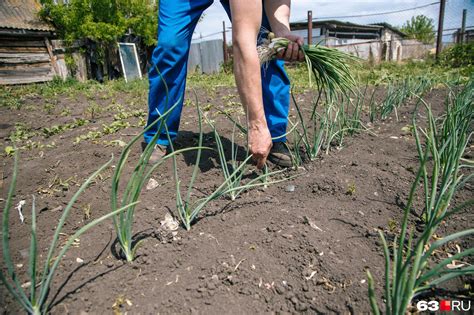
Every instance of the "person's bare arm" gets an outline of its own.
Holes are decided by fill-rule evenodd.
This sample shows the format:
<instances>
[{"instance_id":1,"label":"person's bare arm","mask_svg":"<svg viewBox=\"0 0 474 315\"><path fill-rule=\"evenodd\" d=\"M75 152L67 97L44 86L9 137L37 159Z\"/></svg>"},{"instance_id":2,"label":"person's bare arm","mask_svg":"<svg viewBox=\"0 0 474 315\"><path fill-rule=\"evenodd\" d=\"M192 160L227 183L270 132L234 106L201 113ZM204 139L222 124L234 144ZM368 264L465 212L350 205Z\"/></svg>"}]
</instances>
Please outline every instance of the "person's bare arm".
<instances>
[{"instance_id":1,"label":"person's bare arm","mask_svg":"<svg viewBox=\"0 0 474 315\"><path fill-rule=\"evenodd\" d=\"M233 22L234 71L238 90L247 116L248 124L248 140L249 150L256 162L258 168L262 168L265 164L268 155L272 146L272 139L268 129L264 111L261 84L260 60L257 53L256 44L261 22L263 8L261 0L230 0L230 4ZM304 42L301 37L290 34L289 23L289 0L267 0L266 13L277 36L285 37L298 43L288 47L285 51L281 52L281 57L287 60L298 60L304 58L299 53L299 44Z\"/></svg>"},{"instance_id":2,"label":"person's bare arm","mask_svg":"<svg viewBox=\"0 0 474 315\"><path fill-rule=\"evenodd\" d=\"M272 31L276 37L284 37L292 41L286 50L280 52L277 57L289 61L304 60L304 55L300 48L304 43L303 38L299 36L291 34L289 22L291 7L291 0L265 0L264 4L265 6L265 11L269 21Z\"/></svg>"},{"instance_id":3,"label":"person's bare arm","mask_svg":"<svg viewBox=\"0 0 474 315\"><path fill-rule=\"evenodd\" d=\"M257 37L261 23L262 11L262 2L258 0L230 0L233 23L233 39L234 61L234 69L237 86L244 108L246 111L248 123L248 140L249 150L256 162L258 168L262 168L265 165L266 159L272 146L271 136L267 126L263 105L261 82L260 63L256 48Z\"/></svg>"}]
</instances>

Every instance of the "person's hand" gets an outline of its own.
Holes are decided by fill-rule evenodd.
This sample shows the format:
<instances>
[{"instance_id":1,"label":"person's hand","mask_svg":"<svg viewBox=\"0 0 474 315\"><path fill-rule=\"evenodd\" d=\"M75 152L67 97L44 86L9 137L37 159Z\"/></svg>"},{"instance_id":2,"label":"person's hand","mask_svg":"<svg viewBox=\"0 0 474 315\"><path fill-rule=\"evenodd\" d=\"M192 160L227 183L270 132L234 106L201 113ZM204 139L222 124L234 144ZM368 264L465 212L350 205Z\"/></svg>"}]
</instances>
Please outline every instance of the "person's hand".
<instances>
[{"instance_id":1,"label":"person's hand","mask_svg":"<svg viewBox=\"0 0 474 315\"><path fill-rule=\"evenodd\" d=\"M258 169L262 169L266 162L269 153L272 147L272 141L271 136L265 121L263 122L249 122L248 139L249 150L252 155Z\"/></svg>"},{"instance_id":2,"label":"person's hand","mask_svg":"<svg viewBox=\"0 0 474 315\"><path fill-rule=\"evenodd\" d=\"M283 59L286 61L302 61L305 59L302 51L301 48L304 44L304 39L300 36L299 36L292 34L286 34L288 35L278 36L281 37L286 38L290 40L291 41L289 44L287 49L284 49L279 52L278 51L277 58L279 59Z\"/></svg>"}]
</instances>

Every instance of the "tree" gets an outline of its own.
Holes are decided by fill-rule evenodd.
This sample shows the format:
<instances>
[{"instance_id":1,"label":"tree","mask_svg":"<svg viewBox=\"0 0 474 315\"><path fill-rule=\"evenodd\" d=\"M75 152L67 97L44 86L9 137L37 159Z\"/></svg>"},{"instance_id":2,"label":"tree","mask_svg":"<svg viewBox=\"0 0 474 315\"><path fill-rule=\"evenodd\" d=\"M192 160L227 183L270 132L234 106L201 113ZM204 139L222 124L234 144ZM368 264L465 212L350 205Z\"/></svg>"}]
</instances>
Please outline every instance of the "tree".
<instances>
[{"instance_id":1,"label":"tree","mask_svg":"<svg viewBox=\"0 0 474 315\"><path fill-rule=\"evenodd\" d=\"M156 44L157 21L158 21L156 4L151 0L81 0L59 1L56 5L53 0L41 0L43 7L40 14L42 18L50 22L55 25L58 32L61 37L68 41L72 41L80 39L90 39L102 43L112 43L125 34L130 30L133 34L141 37L146 45L152 45Z\"/></svg>"},{"instance_id":2,"label":"tree","mask_svg":"<svg viewBox=\"0 0 474 315\"><path fill-rule=\"evenodd\" d=\"M402 26L401 31L408 35L409 38L415 39L420 41L426 44L430 44L434 43L435 39L435 30L433 20L424 15L420 15L413 17L409 20Z\"/></svg>"}]
</instances>

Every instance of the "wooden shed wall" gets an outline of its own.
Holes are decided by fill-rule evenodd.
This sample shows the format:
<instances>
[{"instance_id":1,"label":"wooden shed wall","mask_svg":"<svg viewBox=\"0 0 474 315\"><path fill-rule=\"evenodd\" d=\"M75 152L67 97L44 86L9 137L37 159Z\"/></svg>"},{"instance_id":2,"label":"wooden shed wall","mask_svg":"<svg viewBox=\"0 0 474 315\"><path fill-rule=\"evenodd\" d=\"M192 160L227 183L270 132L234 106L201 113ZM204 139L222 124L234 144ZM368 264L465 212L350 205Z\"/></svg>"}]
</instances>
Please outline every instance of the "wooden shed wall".
<instances>
[{"instance_id":1,"label":"wooden shed wall","mask_svg":"<svg viewBox=\"0 0 474 315\"><path fill-rule=\"evenodd\" d=\"M55 71L52 65L50 54L45 39L32 37L22 37L14 38L6 36L0 36L0 85L19 84L23 84L50 81L55 77Z\"/></svg>"}]
</instances>

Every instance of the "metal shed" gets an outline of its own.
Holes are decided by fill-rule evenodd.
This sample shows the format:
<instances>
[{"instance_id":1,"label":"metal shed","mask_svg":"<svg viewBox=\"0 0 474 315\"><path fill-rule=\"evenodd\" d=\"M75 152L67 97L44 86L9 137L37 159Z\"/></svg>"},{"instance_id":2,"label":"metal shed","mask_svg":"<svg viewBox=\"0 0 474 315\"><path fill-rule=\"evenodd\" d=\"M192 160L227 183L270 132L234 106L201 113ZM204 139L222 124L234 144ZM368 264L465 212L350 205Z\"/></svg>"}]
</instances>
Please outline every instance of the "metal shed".
<instances>
[{"instance_id":1,"label":"metal shed","mask_svg":"<svg viewBox=\"0 0 474 315\"><path fill-rule=\"evenodd\" d=\"M310 25L312 28L312 43L336 48L373 62L390 61L400 61L406 59L421 58L429 52L434 46L432 45L427 45L415 40L407 40L405 34L396 28L386 23L367 24L367 25L335 20L314 20ZM296 22L291 24L292 33L302 36L308 42L308 22Z\"/></svg>"},{"instance_id":2,"label":"metal shed","mask_svg":"<svg viewBox=\"0 0 474 315\"><path fill-rule=\"evenodd\" d=\"M50 39L55 36L53 27L40 19L39 14L41 6L36 0L0 0L0 84L4 85L9 84L21 84L50 81L58 72L56 62L56 58L53 53Z\"/></svg>"},{"instance_id":3,"label":"metal shed","mask_svg":"<svg viewBox=\"0 0 474 315\"><path fill-rule=\"evenodd\" d=\"M312 43L314 44L319 43L332 46L356 43L361 42L365 42L369 40L379 40L381 37L381 26L371 25L365 25L335 20L323 20L319 21L313 20L312 25L313 30L312 37ZM290 24L293 33L303 36L306 42L308 41L307 28L309 23L305 22L296 22Z\"/></svg>"}]
</instances>

